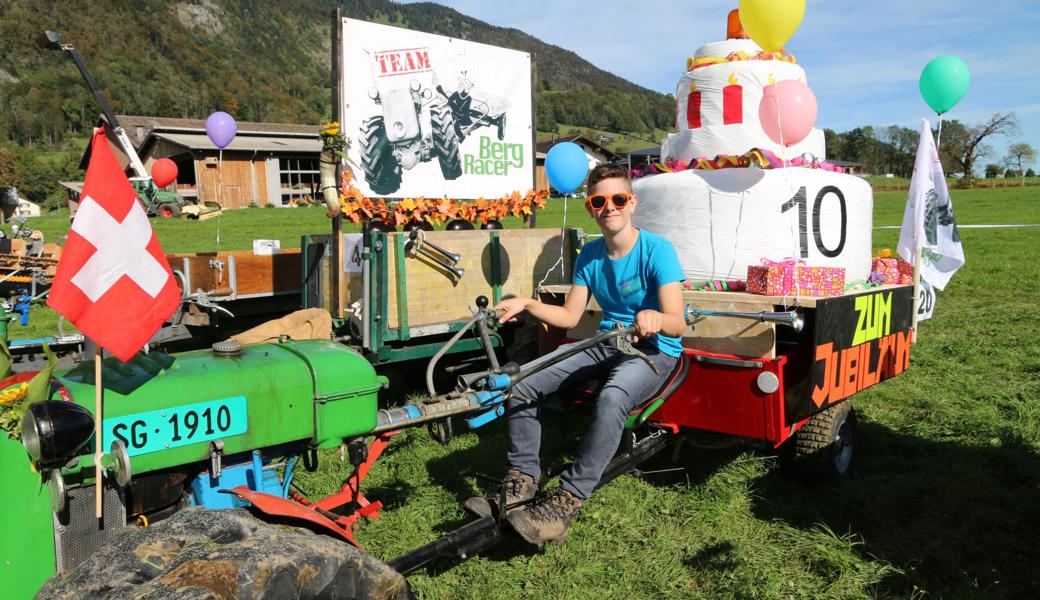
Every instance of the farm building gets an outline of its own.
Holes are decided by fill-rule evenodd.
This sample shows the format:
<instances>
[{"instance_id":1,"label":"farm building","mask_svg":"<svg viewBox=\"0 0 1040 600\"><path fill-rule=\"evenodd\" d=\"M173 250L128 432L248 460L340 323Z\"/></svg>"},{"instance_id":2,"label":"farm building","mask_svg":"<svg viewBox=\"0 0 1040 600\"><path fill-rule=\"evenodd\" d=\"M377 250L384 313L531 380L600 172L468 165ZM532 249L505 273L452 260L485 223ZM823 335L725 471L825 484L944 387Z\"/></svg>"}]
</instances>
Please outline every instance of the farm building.
<instances>
[{"instance_id":1,"label":"farm building","mask_svg":"<svg viewBox=\"0 0 1040 600\"><path fill-rule=\"evenodd\" d=\"M118 115L118 119L148 170L160 158L170 158L178 166L178 178L172 186L183 198L217 202L226 209L243 208L252 205L288 206L317 197L319 189L319 154L321 147L317 126L289 124L239 122L237 135L227 148L220 152L207 137L204 120ZM124 168L129 169L129 161L110 132L109 139L110 146ZM90 149L88 145L79 165L85 169L89 161Z\"/></svg>"},{"instance_id":2,"label":"farm building","mask_svg":"<svg viewBox=\"0 0 1040 600\"><path fill-rule=\"evenodd\" d=\"M652 163L661 162L661 146L625 152L621 153L621 160L627 162L629 169L646 163Z\"/></svg>"}]
</instances>

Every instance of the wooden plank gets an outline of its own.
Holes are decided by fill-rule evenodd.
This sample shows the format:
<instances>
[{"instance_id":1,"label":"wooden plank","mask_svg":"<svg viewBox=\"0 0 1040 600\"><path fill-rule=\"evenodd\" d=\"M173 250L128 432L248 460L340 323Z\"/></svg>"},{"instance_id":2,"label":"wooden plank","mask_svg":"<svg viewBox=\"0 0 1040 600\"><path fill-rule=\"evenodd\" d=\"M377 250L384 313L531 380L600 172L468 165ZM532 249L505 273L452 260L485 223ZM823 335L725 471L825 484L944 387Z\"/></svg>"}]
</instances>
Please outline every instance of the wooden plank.
<instances>
[{"instance_id":1,"label":"wooden plank","mask_svg":"<svg viewBox=\"0 0 1040 600\"><path fill-rule=\"evenodd\" d=\"M740 318L720 317L700 317L688 328L683 338L684 347L701 351L759 358L775 358L776 338L775 324ZM704 310L735 312L774 312L774 305L766 299L729 298L718 293L715 299L691 302L684 292L684 304L692 304L698 308Z\"/></svg>"},{"instance_id":2,"label":"wooden plank","mask_svg":"<svg viewBox=\"0 0 1040 600\"><path fill-rule=\"evenodd\" d=\"M461 255L458 267L465 270L464 276L458 282L426 257L412 254L407 258L407 276L409 325L413 327L470 318L469 308L479 294L492 298L492 279L490 233L486 231L435 231L425 233L425 238L437 246ZM500 230L500 268L503 298L516 297L531 297L538 283L560 257L562 238L560 229ZM396 306L396 291L392 286L389 292L389 313L386 317L390 328L399 327ZM564 280L558 266L545 283L557 284ZM392 261L389 266L389 277L392 282L396 276L396 269ZM408 234L395 232L391 237Z\"/></svg>"},{"instance_id":3,"label":"wooden plank","mask_svg":"<svg viewBox=\"0 0 1040 600\"><path fill-rule=\"evenodd\" d=\"M233 209L247 207L251 199L254 186L252 181L251 156L240 152L224 152L222 160L217 156L209 156L196 161L198 177L197 183L200 201L216 200L222 207Z\"/></svg>"},{"instance_id":4,"label":"wooden plank","mask_svg":"<svg viewBox=\"0 0 1040 600\"><path fill-rule=\"evenodd\" d=\"M167 258L172 268L180 270L183 264L183 259L187 258L189 262L191 292L201 289L208 292L216 290L226 290L230 288L230 270L227 257L234 256L237 290L239 296L247 295L298 292L301 284L300 261L300 250L296 248L283 249L279 254L257 256L250 251L210 253L169 254ZM210 266L210 259L215 259L223 263L223 276L219 269Z\"/></svg>"}]
</instances>

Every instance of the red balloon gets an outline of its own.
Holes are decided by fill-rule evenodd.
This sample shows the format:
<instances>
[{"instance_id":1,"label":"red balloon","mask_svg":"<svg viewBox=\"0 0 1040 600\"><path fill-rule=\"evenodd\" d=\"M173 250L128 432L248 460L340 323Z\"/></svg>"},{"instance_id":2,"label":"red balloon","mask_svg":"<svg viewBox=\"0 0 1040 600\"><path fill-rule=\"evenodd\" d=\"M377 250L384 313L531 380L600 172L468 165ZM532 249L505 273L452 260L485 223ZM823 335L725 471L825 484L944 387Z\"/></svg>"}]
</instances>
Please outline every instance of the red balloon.
<instances>
[{"instance_id":1,"label":"red balloon","mask_svg":"<svg viewBox=\"0 0 1040 600\"><path fill-rule=\"evenodd\" d=\"M178 175L178 169L175 163L168 158L160 158L152 165L151 172L152 177L156 185L160 188L164 188L174 182Z\"/></svg>"}]
</instances>

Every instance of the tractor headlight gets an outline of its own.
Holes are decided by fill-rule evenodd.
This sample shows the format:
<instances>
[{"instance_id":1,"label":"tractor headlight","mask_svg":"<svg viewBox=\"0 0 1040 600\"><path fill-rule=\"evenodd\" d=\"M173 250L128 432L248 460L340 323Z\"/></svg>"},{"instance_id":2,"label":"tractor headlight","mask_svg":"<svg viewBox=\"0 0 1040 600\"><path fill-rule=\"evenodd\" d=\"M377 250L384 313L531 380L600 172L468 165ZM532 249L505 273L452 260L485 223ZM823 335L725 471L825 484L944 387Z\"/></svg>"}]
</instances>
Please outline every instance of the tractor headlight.
<instances>
[{"instance_id":1,"label":"tractor headlight","mask_svg":"<svg viewBox=\"0 0 1040 600\"><path fill-rule=\"evenodd\" d=\"M62 465L74 456L92 438L94 425L93 415L86 409L72 402L52 400L31 404L22 422L22 442L28 452L41 468L51 468Z\"/></svg>"}]
</instances>

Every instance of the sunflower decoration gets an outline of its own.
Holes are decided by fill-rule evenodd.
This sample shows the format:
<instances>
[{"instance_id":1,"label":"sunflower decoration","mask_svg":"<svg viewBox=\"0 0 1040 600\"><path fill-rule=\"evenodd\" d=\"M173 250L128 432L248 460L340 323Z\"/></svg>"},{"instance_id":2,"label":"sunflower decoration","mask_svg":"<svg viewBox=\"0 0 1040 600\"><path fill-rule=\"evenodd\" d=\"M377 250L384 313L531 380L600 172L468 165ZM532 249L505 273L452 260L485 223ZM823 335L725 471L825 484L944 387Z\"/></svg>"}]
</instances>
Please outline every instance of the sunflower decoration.
<instances>
[{"instance_id":1,"label":"sunflower decoration","mask_svg":"<svg viewBox=\"0 0 1040 600\"><path fill-rule=\"evenodd\" d=\"M346 157L346 151L349 147L349 142L342 133L342 129L340 123L335 121L324 123L320 126L319 133L323 149L329 151L336 157L341 159Z\"/></svg>"},{"instance_id":2,"label":"sunflower decoration","mask_svg":"<svg viewBox=\"0 0 1040 600\"><path fill-rule=\"evenodd\" d=\"M10 438L14 440L20 439L20 424L31 404L45 400L49 397L51 389L51 378L57 362L57 358L46 343L43 350L48 362L47 366L41 371L35 374L30 381L12 384L5 387L0 394L0 430L5 431ZM11 355L6 345L0 340L0 379L5 379L11 375Z\"/></svg>"},{"instance_id":3,"label":"sunflower decoration","mask_svg":"<svg viewBox=\"0 0 1040 600\"><path fill-rule=\"evenodd\" d=\"M19 402L26 397L28 390L28 382L25 382L8 388L1 393L0 394L0 405L7 405Z\"/></svg>"}]
</instances>

